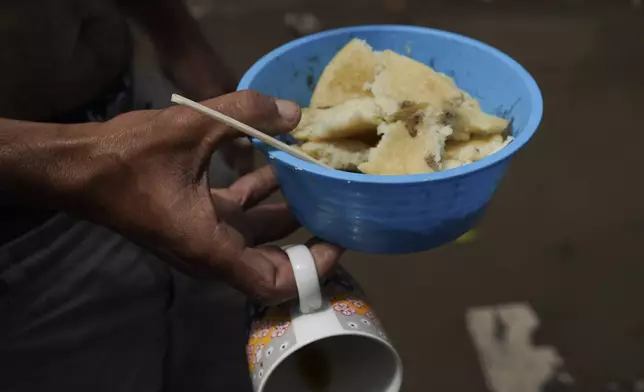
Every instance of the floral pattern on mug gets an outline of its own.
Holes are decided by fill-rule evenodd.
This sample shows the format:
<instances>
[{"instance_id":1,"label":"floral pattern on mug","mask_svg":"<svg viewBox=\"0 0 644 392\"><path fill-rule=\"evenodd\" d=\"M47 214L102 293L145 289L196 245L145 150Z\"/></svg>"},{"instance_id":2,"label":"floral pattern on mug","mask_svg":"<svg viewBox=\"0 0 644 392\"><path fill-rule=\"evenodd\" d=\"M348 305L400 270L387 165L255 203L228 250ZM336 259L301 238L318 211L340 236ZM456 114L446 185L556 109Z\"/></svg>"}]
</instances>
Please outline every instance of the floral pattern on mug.
<instances>
[{"instance_id":1,"label":"floral pattern on mug","mask_svg":"<svg viewBox=\"0 0 644 392\"><path fill-rule=\"evenodd\" d=\"M290 321L282 321L275 326L271 333L271 337L274 338L283 336L285 332L286 332L290 325Z\"/></svg>"},{"instance_id":2,"label":"floral pattern on mug","mask_svg":"<svg viewBox=\"0 0 644 392\"><path fill-rule=\"evenodd\" d=\"M339 294L332 298L331 302L332 306L335 311L347 316L357 314L361 316L365 316L367 312L373 313L370 306L363 301L355 298L350 295L344 294Z\"/></svg>"},{"instance_id":3,"label":"floral pattern on mug","mask_svg":"<svg viewBox=\"0 0 644 392\"><path fill-rule=\"evenodd\" d=\"M373 311L369 311L365 313L365 315L369 321L371 321L372 324L377 327L381 327L380 321L379 320Z\"/></svg>"},{"instance_id":4,"label":"floral pattern on mug","mask_svg":"<svg viewBox=\"0 0 644 392\"><path fill-rule=\"evenodd\" d=\"M267 337L271 329L271 325L269 320L258 320L252 323L251 329L252 331L251 337L255 339L261 339Z\"/></svg>"},{"instance_id":5,"label":"floral pattern on mug","mask_svg":"<svg viewBox=\"0 0 644 392\"><path fill-rule=\"evenodd\" d=\"M276 307L266 308L256 314L259 318L252 321L250 329L249 339L246 348L247 358L251 374L263 367L263 361L271 356L274 352L275 340L278 348L284 344L281 340L291 326L291 316L288 308L284 306L278 306ZM270 354L266 355L269 348L270 347ZM288 348L288 341L286 346Z\"/></svg>"},{"instance_id":6,"label":"floral pattern on mug","mask_svg":"<svg viewBox=\"0 0 644 392\"><path fill-rule=\"evenodd\" d=\"M366 306L364 302L360 300L355 299L351 299L347 298L348 301L355 307L360 309L365 307Z\"/></svg>"},{"instance_id":7,"label":"floral pattern on mug","mask_svg":"<svg viewBox=\"0 0 644 392\"><path fill-rule=\"evenodd\" d=\"M341 324L346 329L353 331L358 330L375 335L381 338L386 339L379 320L370 305L364 300L365 296L364 292L357 283L344 270L340 269L324 283L325 294L330 300L330 305L336 314Z\"/></svg>"},{"instance_id":8,"label":"floral pattern on mug","mask_svg":"<svg viewBox=\"0 0 644 392\"><path fill-rule=\"evenodd\" d=\"M336 295L332 300L331 305L343 327L351 331L359 330L365 332L373 334L381 338L386 339L380 323L374 312L367 303L352 296L344 294L345 295Z\"/></svg>"},{"instance_id":9,"label":"floral pattern on mug","mask_svg":"<svg viewBox=\"0 0 644 392\"><path fill-rule=\"evenodd\" d=\"M255 352L254 350L255 355L254 362L256 365L260 363L262 358L263 351L264 345L262 344L257 344L259 345L255 345Z\"/></svg>"},{"instance_id":10,"label":"floral pattern on mug","mask_svg":"<svg viewBox=\"0 0 644 392\"><path fill-rule=\"evenodd\" d=\"M253 361L254 353L254 346L250 344L247 344L246 347L246 352L247 362L250 363Z\"/></svg>"},{"instance_id":11,"label":"floral pattern on mug","mask_svg":"<svg viewBox=\"0 0 644 392\"><path fill-rule=\"evenodd\" d=\"M256 391L262 386L266 378L279 363L300 347L293 325L291 313L299 315L295 301L290 302L276 307L249 305L248 332L249 339L246 351L253 386ZM321 281L321 287L326 311L339 321L339 325L353 335L369 335L378 339L386 339L375 314L367 301L364 293L355 280L340 268L337 273L328 278Z\"/></svg>"},{"instance_id":12,"label":"floral pattern on mug","mask_svg":"<svg viewBox=\"0 0 644 392\"><path fill-rule=\"evenodd\" d=\"M337 312L344 314L346 316L350 316L354 314L355 314L355 310L348 305L347 303L343 302L339 302L334 304L333 305L333 309Z\"/></svg>"}]
</instances>

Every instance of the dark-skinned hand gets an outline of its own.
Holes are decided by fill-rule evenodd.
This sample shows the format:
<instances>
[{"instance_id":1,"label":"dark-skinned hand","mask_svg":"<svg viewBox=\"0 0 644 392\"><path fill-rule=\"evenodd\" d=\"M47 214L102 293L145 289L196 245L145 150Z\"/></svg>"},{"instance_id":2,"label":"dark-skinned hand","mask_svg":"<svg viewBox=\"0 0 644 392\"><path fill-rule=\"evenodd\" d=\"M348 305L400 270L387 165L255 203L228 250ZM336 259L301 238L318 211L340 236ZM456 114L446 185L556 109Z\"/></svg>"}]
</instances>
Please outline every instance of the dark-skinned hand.
<instances>
[{"instance_id":1,"label":"dark-skinned hand","mask_svg":"<svg viewBox=\"0 0 644 392\"><path fill-rule=\"evenodd\" d=\"M261 245L282 238L299 227L285 203L259 204L279 187L273 170L265 167L246 175L226 189L209 189L207 170L213 149L241 135L226 126L189 109L175 106L164 110L132 112L95 126L91 131L93 162L82 188L75 190L75 208L91 219L112 228L158 255L162 260L195 277L222 278L248 295L265 303L277 303L296 296L294 275L286 254L280 248ZM299 107L292 102L279 100L249 91L242 91L206 101L202 103L272 135L288 132L298 124L301 113ZM337 246L312 240L309 244L320 276L326 275L337 262L342 252Z\"/></svg>"}]
</instances>

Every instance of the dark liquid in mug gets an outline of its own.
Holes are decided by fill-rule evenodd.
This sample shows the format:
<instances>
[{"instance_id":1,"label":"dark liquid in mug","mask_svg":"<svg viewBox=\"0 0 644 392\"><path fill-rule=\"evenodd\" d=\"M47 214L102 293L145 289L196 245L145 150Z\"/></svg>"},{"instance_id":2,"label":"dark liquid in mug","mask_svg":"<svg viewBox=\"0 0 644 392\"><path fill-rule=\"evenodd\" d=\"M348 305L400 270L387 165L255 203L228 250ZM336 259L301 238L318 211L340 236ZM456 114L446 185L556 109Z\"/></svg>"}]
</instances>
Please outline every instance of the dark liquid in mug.
<instances>
[{"instance_id":1,"label":"dark liquid in mug","mask_svg":"<svg viewBox=\"0 0 644 392\"><path fill-rule=\"evenodd\" d=\"M332 380L331 369L331 363L328 354L317 344L313 343L297 351L295 355L297 371L299 376L307 387L309 391L316 392L328 392Z\"/></svg>"}]
</instances>

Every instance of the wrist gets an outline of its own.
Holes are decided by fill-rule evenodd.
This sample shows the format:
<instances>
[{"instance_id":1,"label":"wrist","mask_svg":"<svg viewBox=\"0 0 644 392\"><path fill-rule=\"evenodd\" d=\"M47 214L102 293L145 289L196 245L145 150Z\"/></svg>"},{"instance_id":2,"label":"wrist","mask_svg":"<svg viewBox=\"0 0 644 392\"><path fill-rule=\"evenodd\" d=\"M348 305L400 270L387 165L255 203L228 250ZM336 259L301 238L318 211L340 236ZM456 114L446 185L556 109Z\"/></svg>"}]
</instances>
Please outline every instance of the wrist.
<instances>
[{"instance_id":1,"label":"wrist","mask_svg":"<svg viewBox=\"0 0 644 392\"><path fill-rule=\"evenodd\" d=\"M14 200L62 210L70 210L79 205L79 195L92 178L95 165L92 156L97 144L97 138L92 132L98 124L67 125L34 123L9 120L0 120L0 181L3 194Z\"/></svg>"}]
</instances>

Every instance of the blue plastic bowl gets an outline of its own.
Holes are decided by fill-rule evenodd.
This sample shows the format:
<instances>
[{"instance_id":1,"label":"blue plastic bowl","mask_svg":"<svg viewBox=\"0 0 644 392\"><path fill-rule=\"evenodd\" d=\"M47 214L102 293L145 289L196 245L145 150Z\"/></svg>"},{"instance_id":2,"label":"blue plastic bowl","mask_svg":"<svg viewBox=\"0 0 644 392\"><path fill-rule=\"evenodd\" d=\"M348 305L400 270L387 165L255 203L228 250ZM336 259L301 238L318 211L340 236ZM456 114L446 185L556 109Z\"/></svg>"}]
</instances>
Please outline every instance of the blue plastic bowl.
<instances>
[{"instance_id":1,"label":"blue plastic bowl","mask_svg":"<svg viewBox=\"0 0 644 392\"><path fill-rule=\"evenodd\" d=\"M362 38L377 50L390 49L409 56L453 77L458 85L479 100L485 110L510 119L515 140L504 149L480 161L451 170L428 174L397 176L379 176L331 170L305 162L254 140L255 145L267 154L271 164L276 170L282 191L299 221L316 236L351 250L372 253L400 254L430 249L452 241L467 231L476 223L500 182L511 157L529 141L540 123L543 107L542 96L536 83L529 73L513 59L496 49L475 40L451 33L427 28L404 26L360 26L327 31L293 41L267 54L249 69L239 84L238 89L250 89L307 105L318 77L335 54L353 38Z\"/></svg>"}]
</instances>

